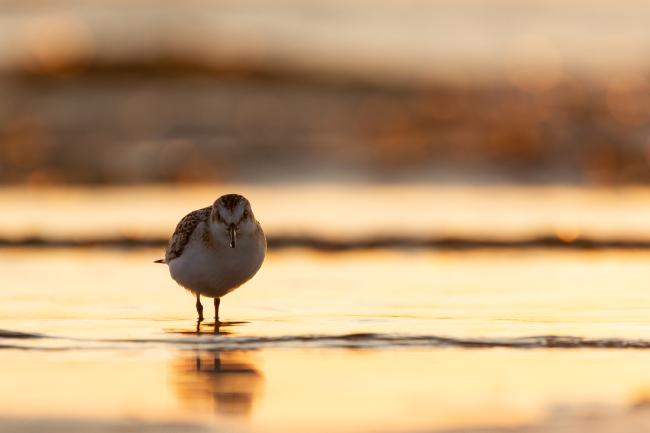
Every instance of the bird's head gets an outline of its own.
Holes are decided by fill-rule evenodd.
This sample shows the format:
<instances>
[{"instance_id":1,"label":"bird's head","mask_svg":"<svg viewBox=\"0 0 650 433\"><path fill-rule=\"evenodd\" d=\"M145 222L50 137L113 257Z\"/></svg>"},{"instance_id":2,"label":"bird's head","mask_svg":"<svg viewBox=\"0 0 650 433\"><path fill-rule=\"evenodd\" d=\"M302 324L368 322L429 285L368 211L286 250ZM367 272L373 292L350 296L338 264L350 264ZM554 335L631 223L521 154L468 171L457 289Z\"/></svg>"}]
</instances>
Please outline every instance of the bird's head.
<instances>
[{"instance_id":1,"label":"bird's head","mask_svg":"<svg viewBox=\"0 0 650 433\"><path fill-rule=\"evenodd\" d=\"M225 239L228 244L231 248L236 248L237 240L238 235L251 232L255 229L256 224L250 203L245 197L237 194L228 194L220 197L216 200L212 206L210 218L210 222L213 232L220 239Z\"/></svg>"}]
</instances>

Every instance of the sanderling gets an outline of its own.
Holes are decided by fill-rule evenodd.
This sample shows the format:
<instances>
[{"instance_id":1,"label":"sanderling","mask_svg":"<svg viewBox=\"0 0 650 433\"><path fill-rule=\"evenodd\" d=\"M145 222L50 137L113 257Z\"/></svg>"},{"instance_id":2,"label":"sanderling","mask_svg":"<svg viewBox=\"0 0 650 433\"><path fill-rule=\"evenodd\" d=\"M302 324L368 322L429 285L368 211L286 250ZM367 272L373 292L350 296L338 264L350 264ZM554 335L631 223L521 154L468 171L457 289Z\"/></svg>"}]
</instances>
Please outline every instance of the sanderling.
<instances>
[{"instance_id":1,"label":"sanderling","mask_svg":"<svg viewBox=\"0 0 650 433\"><path fill-rule=\"evenodd\" d=\"M263 263L266 252L266 239L259 222L255 219L249 202L245 197L235 194L226 194L217 199L213 205L189 213L179 222L168 244L164 258L154 262L167 264L172 278L180 285L196 295L196 306L199 322L203 320L203 307L200 300L201 295L214 298L215 314L215 322L219 323L219 312L220 298L243 284L254 276Z\"/></svg>"}]
</instances>

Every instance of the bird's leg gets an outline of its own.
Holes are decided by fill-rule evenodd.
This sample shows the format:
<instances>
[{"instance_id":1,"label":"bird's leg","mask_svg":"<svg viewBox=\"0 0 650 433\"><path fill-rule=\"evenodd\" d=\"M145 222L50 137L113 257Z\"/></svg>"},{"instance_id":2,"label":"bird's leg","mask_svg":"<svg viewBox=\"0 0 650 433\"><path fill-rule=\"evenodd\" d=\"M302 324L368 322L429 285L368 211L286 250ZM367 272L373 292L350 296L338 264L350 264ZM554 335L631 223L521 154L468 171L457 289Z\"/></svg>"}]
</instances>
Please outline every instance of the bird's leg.
<instances>
[{"instance_id":1,"label":"bird's leg","mask_svg":"<svg viewBox=\"0 0 650 433\"><path fill-rule=\"evenodd\" d=\"M197 294L196 309L197 309L198 317L198 322L204 321L203 320L203 307L200 301L200 296L201 295Z\"/></svg>"},{"instance_id":2,"label":"bird's leg","mask_svg":"<svg viewBox=\"0 0 650 433\"><path fill-rule=\"evenodd\" d=\"M217 298L214 298L215 319L215 327L216 325L216 324L220 323L219 318L219 314L220 298L216 297Z\"/></svg>"}]
</instances>

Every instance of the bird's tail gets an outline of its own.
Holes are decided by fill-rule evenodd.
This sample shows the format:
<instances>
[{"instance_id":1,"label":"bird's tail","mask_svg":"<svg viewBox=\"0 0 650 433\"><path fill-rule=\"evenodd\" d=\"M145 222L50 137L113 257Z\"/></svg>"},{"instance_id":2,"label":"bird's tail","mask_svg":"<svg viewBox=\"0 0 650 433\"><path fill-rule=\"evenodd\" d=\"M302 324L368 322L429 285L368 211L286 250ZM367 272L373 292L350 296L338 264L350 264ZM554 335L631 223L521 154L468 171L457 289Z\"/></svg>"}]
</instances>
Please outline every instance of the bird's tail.
<instances>
[{"instance_id":1,"label":"bird's tail","mask_svg":"<svg viewBox=\"0 0 650 433\"><path fill-rule=\"evenodd\" d=\"M155 260L154 263L166 264L164 263L166 263L165 259L158 259L160 260Z\"/></svg>"}]
</instances>

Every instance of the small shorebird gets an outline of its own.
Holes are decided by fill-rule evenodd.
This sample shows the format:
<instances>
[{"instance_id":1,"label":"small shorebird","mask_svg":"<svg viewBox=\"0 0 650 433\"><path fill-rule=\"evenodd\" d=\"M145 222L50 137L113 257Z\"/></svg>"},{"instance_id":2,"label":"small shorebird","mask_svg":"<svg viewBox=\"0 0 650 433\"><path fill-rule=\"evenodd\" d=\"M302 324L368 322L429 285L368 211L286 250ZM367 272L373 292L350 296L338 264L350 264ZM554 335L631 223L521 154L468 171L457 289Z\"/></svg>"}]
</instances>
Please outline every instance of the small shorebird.
<instances>
[{"instance_id":1,"label":"small shorebird","mask_svg":"<svg viewBox=\"0 0 650 433\"><path fill-rule=\"evenodd\" d=\"M164 259L154 261L168 265L171 277L180 285L196 295L196 306L199 322L203 320L203 307L200 299L201 295L214 298L215 320L219 324L219 312L220 298L243 284L254 276L264 261L266 250L266 239L259 223L254 216L249 202L245 197L235 194L226 194L217 199L212 206L193 211L185 216L178 224L168 244Z\"/></svg>"}]
</instances>

